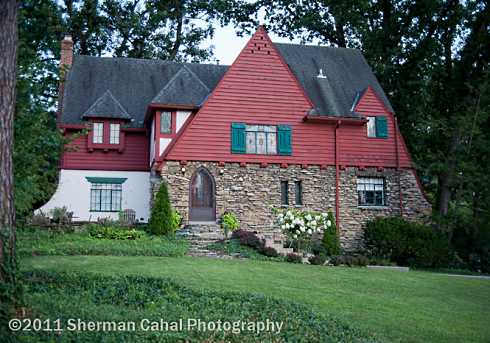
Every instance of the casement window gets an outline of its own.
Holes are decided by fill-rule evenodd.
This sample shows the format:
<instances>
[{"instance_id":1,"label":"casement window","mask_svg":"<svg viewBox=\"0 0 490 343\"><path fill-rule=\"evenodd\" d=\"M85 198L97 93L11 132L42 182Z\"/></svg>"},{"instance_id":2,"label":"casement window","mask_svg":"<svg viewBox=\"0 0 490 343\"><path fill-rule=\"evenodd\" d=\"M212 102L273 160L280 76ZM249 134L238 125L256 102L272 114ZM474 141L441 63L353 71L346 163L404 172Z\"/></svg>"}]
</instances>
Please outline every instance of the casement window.
<instances>
[{"instance_id":1,"label":"casement window","mask_svg":"<svg viewBox=\"0 0 490 343\"><path fill-rule=\"evenodd\" d=\"M120 124L115 124L111 123L110 126L110 144L119 144L120 142Z\"/></svg>"},{"instance_id":2,"label":"casement window","mask_svg":"<svg viewBox=\"0 0 490 343\"><path fill-rule=\"evenodd\" d=\"M117 212L121 210L122 198L122 185L126 180L126 178L97 177L96 177L85 177L91 183L90 194L90 211L99 212Z\"/></svg>"},{"instance_id":3,"label":"casement window","mask_svg":"<svg viewBox=\"0 0 490 343\"><path fill-rule=\"evenodd\" d=\"M246 125L246 154L277 154L277 130L276 126L254 125Z\"/></svg>"},{"instance_id":4,"label":"casement window","mask_svg":"<svg viewBox=\"0 0 490 343\"><path fill-rule=\"evenodd\" d=\"M172 132L172 116L171 112L161 112L160 117L160 132L166 134L171 134Z\"/></svg>"},{"instance_id":5,"label":"casement window","mask_svg":"<svg viewBox=\"0 0 490 343\"><path fill-rule=\"evenodd\" d=\"M95 122L97 123L93 123L93 137L92 139L93 143L97 144L101 144L103 143L104 127L104 123L99 123Z\"/></svg>"},{"instance_id":6,"label":"casement window","mask_svg":"<svg viewBox=\"0 0 490 343\"><path fill-rule=\"evenodd\" d=\"M288 192L289 188L288 185L288 181L281 181L280 185L281 189L281 205L284 206L288 206L289 204L289 197Z\"/></svg>"},{"instance_id":7,"label":"casement window","mask_svg":"<svg viewBox=\"0 0 490 343\"><path fill-rule=\"evenodd\" d=\"M295 204L296 206L300 206L303 205L302 188L302 181L295 181Z\"/></svg>"},{"instance_id":8,"label":"casement window","mask_svg":"<svg viewBox=\"0 0 490 343\"><path fill-rule=\"evenodd\" d=\"M278 155L291 155L292 151L291 144L291 128L287 125L261 125L238 123L232 123L231 128L231 147L232 153L251 154Z\"/></svg>"},{"instance_id":9,"label":"casement window","mask_svg":"<svg viewBox=\"0 0 490 343\"><path fill-rule=\"evenodd\" d=\"M359 206L386 206L385 182L385 178L373 177L358 177L357 180L358 202Z\"/></svg>"},{"instance_id":10,"label":"casement window","mask_svg":"<svg viewBox=\"0 0 490 343\"><path fill-rule=\"evenodd\" d=\"M368 120L367 125L367 136L373 138L388 138L388 135L387 120L386 116L368 116L367 119Z\"/></svg>"}]
</instances>

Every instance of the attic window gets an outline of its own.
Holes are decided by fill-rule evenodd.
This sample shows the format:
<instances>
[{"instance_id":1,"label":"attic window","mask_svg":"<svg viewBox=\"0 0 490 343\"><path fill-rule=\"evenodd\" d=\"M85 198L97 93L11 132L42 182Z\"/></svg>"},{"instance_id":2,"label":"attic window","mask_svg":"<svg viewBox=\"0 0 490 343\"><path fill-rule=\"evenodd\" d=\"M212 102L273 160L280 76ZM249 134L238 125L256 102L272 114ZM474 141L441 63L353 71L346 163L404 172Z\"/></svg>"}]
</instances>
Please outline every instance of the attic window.
<instances>
[{"instance_id":1,"label":"attic window","mask_svg":"<svg viewBox=\"0 0 490 343\"><path fill-rule=\"evenodd\" d=\"M93 123L93 143L98 144L102 144L103 142L104 123Z\"/></svg>"}]
</instances>

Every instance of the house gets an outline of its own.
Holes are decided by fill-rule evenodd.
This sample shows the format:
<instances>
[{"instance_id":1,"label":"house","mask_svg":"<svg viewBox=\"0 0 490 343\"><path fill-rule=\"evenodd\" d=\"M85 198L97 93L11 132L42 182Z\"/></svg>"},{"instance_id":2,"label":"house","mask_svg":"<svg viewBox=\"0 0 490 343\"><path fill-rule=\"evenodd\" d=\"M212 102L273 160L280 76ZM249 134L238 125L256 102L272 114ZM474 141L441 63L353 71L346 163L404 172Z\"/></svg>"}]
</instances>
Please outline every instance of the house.
<instances>
[{"instance_id":1,"label":"house","mask_svg":"<svg viewBox=\"0 0 490 343\"><path fill-rule=\"evenodd\" d=\"M43 207L45 211L57 206L69 206L77 220L86 221L108 216L115 217L121 209L134 209L140 221L148 221L152 196L161 181L168 183L172 204L188 223L214 222L226 210L235 212L244 228L269 231L273 226L271 206L297 207L319 211L334 211L343 247L354 249L361 244L363 223L377 216L398 215L417 220L431 211L419 184L406 146L397 126L393 108L360 51L352 49L272 43L263 27L259 27L231 66L182 63L154 60L73 56L71 39L63 39L61 61L63 77L60 86L59 127L68 135L78 133L61 159L59 187L51 200Z\"/></svg>"}]
</instances>

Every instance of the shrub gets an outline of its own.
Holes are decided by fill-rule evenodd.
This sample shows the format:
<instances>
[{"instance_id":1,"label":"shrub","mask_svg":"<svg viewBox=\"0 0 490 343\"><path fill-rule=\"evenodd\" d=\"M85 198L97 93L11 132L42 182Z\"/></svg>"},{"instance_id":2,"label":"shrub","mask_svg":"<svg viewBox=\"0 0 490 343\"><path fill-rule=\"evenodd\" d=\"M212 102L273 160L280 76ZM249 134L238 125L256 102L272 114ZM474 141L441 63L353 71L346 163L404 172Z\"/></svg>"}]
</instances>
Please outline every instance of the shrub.
<instances>
[{"instance_id":1,"label":"shrub","mask_svg":"<svg viewBox=\"0 0 490 343\"><path fill-rule=\"evenodd\" d=\"M182 217L178 211L176 210L172 210L171 221L171 227L173 232L177 231L180 227L182 224Z\"/></svg>"},{"instance_id":2,"label":"shrub","mask_svg":"<svg viewBox=\"0 0 490 343\"><path fill-rule=\"evenodd\" d=\"M342 265L350 267L356 267L354 266L364 267L368 265L370 260L365 256L361 255L339 255L337 256L333 256L330 261L330 265L331 264L335 266L339 266Z\"/></svg>"},{"instance_id":3,"label":"shrub","mask_svg":"<svg viewBox=\"0 0 490 343\"><path fill-rule=\"evenodd\" d=\"M90 236L94 238L104 239L123 240L135 240L140 238L144 236L144 232L139 230L131 229L125 229L116 227L106 226L101 226L94 224L88 224L87 228Z\"/></svg>"},{"instance_id":4,"label":"shrub","mask_svg":"<svg viewBox=\"0 0 490 343\"><path fill-rule=\"evenodd\" d=\"M165 182L162 182L156 196L155 201L152 208L150 217L149 221L149 225L152 233L156 235L170 235L175 233L175 227L172 222L172 212L167 186Z\"/></svg>"},{"instance_id":5,"label":"shrub","mask_svg":"<svg viewBox=\"0 0 490 343\"><path fill-rule=\"evenodd\" d=\"M329 254L329 253L322 241L314 241L311 246L311 252L315 255L321 255L328 256Z\"/></svg>"},{"instance_id":6,"label":"shrub","mask_svg":"<svg viewBox=\"0 0 490 343\"><path fill-rule=\"evenodd\" d=\"M326 256L324 255L318 254L320 255L315 255L309 258L308 261L313 265L323 265L326 261Z\"/></svg>"},{"instance_id":7,"label":"shrub","mask_svg":"<svg viewBox=\"0 0 490 343\"><path fill-rule=\"evenodd\" d=\"M302 263L302 256L298 254L292 253L288 253L286 257L286 261L290 263Z\"/></svg>"},{"instance_id":8,"label":"shrub","mask_svg":"<svg viewBox=\"0 0 490 343\"><path fill-rule=\"evenodd\" d=\"M220 225L223 231L224 231L225 237L228 237L229 232L232 232L239 228L239 222L236 216L231 212L225 211L220 220Z\"/></svg>"},{"instance_id":9,"label":"shrub","mask_svg":"<svg viewBox=\"0 0 490 343\"><path fill-rule=\"evenodd\" d=\"M376 218L375 220L368 222L364 232L365 241L368 252L373 256L390 259L400 265L407 265L419 267L438 267L447 266L449 262L450 251L448 242L445 236L441 233L434 231L431 227L424 225L407 221L398 217L389 217L385 218Z\"/></svg>"},{"instance_id":10,"label":"shrub","mask_svg":"<svg viewBox=\"0 0 490 343\"><path fill-rule=\"evenodd\" d=\"M250 247L258 250L262 248L264 244L263 240L258 237L254 232L243 230L237 230L235 231L234 231L231 238L234 239L238 239L241 245L249 246Z\"/></svg>"},{"instance_id":11,"label":"shrub","mask_svg":"<svg viewBox=\"0 0 490 343\"><path fill-rule=\"evenodd\" d=\"M278 257L279 255L277 251L272 247L264 247L266 246L259 248L259 252L264 255L270 257Z\"/></svg>"},{"instance_id":12,"label":"shrub","mask_svg":"<svg viewBox=\"0 0 490 343\"><path fill-rule=\"evenodd\" d=\"M31 218L29 220L29 224L35 226L39 226L43 227L45 226L49 226L51 221L50 219L43 211L39 210L38 213L33 214Z\"/></svg>"},{"instance_id":13,"label":"shrub","mask_svg":"<svg viewBox=\"0 0 490 343\"><path fill-rule=\"evenodd\" d=\"M68 208L65 206L61 207L56 207L51 210L52 218L53 222L58 224L61 225L66 225L70 224L72 220L73 212L68 211Z\"/></svg>"},{"instance_id":14,"label":"shrub","mask_svg":"<svg viewBox=\"0 0 490 343\"><path fill-rule=\"evenodd\" d=\"M336 225L333 214L330 210L327 217L326 224L323 234L322 242L326 250L328 255L338 255L341 251L339 241L337 234Z\"/></svg>"}]
</instances>

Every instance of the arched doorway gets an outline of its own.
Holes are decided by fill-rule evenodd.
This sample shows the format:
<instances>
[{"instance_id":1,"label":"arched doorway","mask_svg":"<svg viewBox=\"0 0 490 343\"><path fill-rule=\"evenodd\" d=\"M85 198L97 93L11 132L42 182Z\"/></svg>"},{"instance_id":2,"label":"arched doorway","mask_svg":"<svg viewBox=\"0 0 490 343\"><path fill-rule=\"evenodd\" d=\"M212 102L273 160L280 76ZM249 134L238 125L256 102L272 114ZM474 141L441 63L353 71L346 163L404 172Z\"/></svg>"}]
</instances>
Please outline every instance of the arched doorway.
<instances>
[{"instance_id":1,"label":"arched doorway","mask_svg":"<svg viewBox=\"0 0 490 343\"><path fill-rule=\"evenodd\" d=\"M189 221L201 222L216 221L215 188L215 184L214 179L207 169L203 168L199 168L191 178L189 192Z\"/></svg>"}]
</instances>

